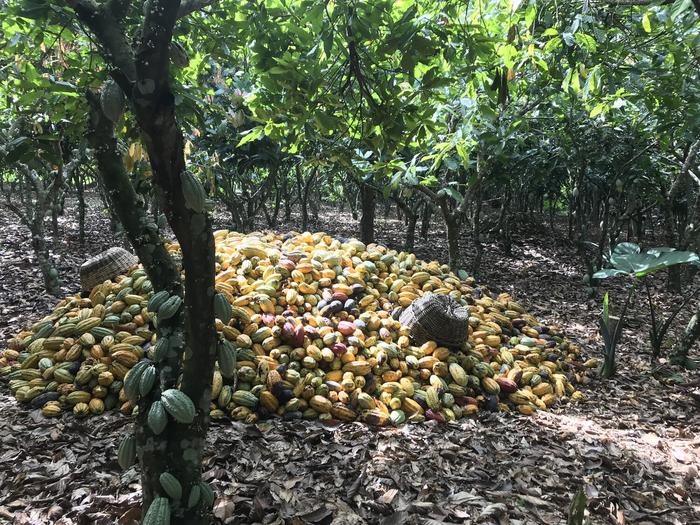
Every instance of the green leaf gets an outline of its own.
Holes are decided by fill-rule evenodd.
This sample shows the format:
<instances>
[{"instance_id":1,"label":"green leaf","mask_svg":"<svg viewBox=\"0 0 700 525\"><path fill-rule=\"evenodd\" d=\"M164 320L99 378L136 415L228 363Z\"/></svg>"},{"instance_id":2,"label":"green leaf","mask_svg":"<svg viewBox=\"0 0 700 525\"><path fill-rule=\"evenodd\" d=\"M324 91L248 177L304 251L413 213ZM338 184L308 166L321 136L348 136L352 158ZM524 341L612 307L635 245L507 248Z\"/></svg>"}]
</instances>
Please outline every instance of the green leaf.
<instances>
[{"instance_id":1,"label":"green leaf","mask_svg":"<svg viewBox=\"0 0 700 525\"><path fill-rule=\"evenodd\" d=\"M613 252L614 255L619 255L638 254L642 251L638 244L633 243L629 242L618 243L614 249Z\"/></svg>"},{"instance_id":2,"label":"green leaf","mask_svg":"<svg viewBox=\"0 0 700 525\"><path fill-rule=\"evenodd\" d=\"M607 326L610 321L610 296L607 291L606 293L605 291L605 295L603 298L603 321L605 321L605 325Z\"/></svg>"},{"instance_id":3,"label":"green leaf","mask_svg":"<svg viewBox=\"0 0 700 525\"><path fill-rule=\"evenodd\" d=\"M642 20L642 26L644 30L646 33L650 33L652 29L651 27L651 23L648 11L643 15Z\"/></svg>"},{"instance_id":4,"label":"green leaf","mask_svg":"<svg viewBox=\"0 0 700 525\"><path fill-rule=\"evenodd\" d=\"M253 141L258 139L262 136L264 132L264 128L258 126L248 131L239 142L236 147L239 147Z\"/></svg>"},{"instance_id":5,"label":"green leaf","mask_svg":"<svg viewBox=\"0 0 700 525\"><path fill-rule=\"evenodd\" d=\"M567 521L567 525L583 525L584 521L586 505L587 500L583 488L579 488L574 497L569 508L569 511Z\"/></svg>"},{"instance_id":6,"label":"green leaf","mask_svg":"<svg viewBox=\"0 0 700 525\"><path fill-rule=\"evenodd\" d=\"M603 279L620 275L626 275L631 272L629 272L613 268L609 269L604 269L596 272L591 276L595 279Z\"/></svg>"},{"instance_id":7,"label":"green leaf","mask_svg":"<svg viewBox=\"0 0 700 525\"><path fill-rule=\"evenodd\" d=\"M596 117L603 112L606 107L606 103L599 103L592 109L589 115L592 119Z\"/></svg>"}]
</instances>

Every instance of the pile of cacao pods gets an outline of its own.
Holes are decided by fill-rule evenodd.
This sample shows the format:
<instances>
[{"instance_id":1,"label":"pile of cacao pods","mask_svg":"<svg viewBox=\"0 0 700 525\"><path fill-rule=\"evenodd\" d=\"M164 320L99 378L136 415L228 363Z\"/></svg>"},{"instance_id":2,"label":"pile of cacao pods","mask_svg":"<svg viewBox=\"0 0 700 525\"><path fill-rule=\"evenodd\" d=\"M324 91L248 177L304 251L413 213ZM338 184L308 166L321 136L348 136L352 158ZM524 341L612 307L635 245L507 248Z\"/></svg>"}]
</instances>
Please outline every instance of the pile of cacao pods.
<instances>
[{"instance_id":1,"label":"pile of cacao pods","mask_svg":"<svg viewBox=\"0 0 700 525\"><path fill-rule=\"evenodd\" d=\"M210 414L213 419L230 418L251 423L270 417L314 419L325 421L363 421L377 426L426 420L451 421L486 410L531 414L555 405L584 398L574 385L587 382L586 370L597 366L596 360L582 361L579 348L564 338L555 328L541 325L507 294L495 296L463 274L459 277L442 264L417 260L415 255L319 233L288 234L258 233L245 235L223 230L215 232L217 256L215 308L220 339L217 364L212 383ZM86 299L76 295L62 300L51 314L15 336L0 354L0 372L18 401L40 408L45 416L58 416L69 410L79 417L118 408L125 415L133 413L139 385L155 381L154 366L167 343L156 335L157 318L170 315L181 306L181 298L154 292L143 268L96 286ZM469 309L469 339L459 348L447 348L430 341L418 346L409 338L408 329L397 320L399 312L427 292L449 295ZM167 246L177 256L177 243Z\"/></svg>"}]
</instances>

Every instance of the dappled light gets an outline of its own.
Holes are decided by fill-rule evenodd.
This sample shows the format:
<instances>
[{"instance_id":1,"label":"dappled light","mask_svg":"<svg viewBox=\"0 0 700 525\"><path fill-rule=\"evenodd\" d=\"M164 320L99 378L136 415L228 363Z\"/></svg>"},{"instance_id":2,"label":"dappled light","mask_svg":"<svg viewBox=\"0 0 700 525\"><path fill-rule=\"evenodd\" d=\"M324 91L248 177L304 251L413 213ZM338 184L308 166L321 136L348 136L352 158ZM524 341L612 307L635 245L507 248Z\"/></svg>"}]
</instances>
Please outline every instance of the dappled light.
<instances>
[{"instance_id":1,"label":"dappled light","mask_svg":"<svg viewBox=\"0 0 700 525\"><path fill-rule=\"evenodd\" d=\"M700 0L529 1L180 0L0 0L0 521L21 525L414 524L683 525L700 522L700 280L700 80Z\"/></svg>"}]
</instances>

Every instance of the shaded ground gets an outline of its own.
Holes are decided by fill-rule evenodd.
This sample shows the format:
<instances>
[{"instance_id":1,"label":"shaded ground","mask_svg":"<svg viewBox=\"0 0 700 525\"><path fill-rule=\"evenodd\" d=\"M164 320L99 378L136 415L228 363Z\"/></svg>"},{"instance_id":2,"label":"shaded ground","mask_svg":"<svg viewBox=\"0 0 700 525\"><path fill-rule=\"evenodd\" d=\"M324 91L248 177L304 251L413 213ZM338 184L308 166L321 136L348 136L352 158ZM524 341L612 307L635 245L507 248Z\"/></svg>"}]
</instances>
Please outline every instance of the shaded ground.
<instances>
[{"instance_id":1,"label":"shaded ground","mask_svg":"<svg viewBox=\"0 0 700 525\"><path fill-rule=\"evenodd\" d=\"M619 376L612 382L593 382L584 389L589 401L529 417L487 414L449 426L405 426L397 430L370 431L360 423L331 428L314 424L268 422L253 426L218 424L209 432L205 476L217 489L216 515L224 523L501 523L565 523L568 505L578 487L585 487L591 523L700 523L700 415L687 387L676 383L694 379L667 366L652 370L649 366L645 311L636 303L620 349ZM116 447L128 427L126 418L116 415L80 421L66 415L56 422L19 407L3 388L0 395L0 522L27 524L130 524L138 513L138 473L132 469L122 474L116 462ZM495 244L486 245L480 280L496 291L509 291L543 322L559 324L593 356L601 352L596 327L599 303L586 298L578 261L564 240L535 225L519 225L511 259L504 257ZM42 292L39 275L32 265L27 234L0 212L0 344L23 325L46 314L56 301ZM77 290L78 266L86 256L114 244L106 220L96 203L90 214L89 246L81 250L70 204L55 251L66 295ZM351 236L357 226L347 214L324 214L314 228ZM445 259L443 236L437 223L427 242L418 241L416 251L420 257ZM399 248L404 226L397 221L379 222L378 241ZM662 292L660 282L655 297L666 306L679 299ZM622 301L623 288L615 284L610 294ZM217 216L219 226L226 226L226 215ZM279 226L282 231L298 225Z\"/></svg>"}]
</instances>

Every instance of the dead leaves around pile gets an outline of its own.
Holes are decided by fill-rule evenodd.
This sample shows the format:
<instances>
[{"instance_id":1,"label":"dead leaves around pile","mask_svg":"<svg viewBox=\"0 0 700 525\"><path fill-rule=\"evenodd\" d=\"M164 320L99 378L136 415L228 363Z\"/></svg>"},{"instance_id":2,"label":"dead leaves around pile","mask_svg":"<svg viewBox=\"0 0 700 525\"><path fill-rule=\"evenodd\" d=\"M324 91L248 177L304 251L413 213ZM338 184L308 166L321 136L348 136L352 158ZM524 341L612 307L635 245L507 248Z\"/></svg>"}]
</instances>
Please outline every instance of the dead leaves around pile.
<instances>
[{"instance_id":1,"label":"dead leaves around pile","mask_svg":"<svg viewBox=\"0 0 700 525\"><path fill-rule=\"evenodd\" d=\"M584 487L590 523L651 523L686 524L700 519L697 504L700 493L696 472L675 470L664 454L654 455L636 449L635 444L600 428L576 426L574 416L546 415L533 418L487 414L477 419L446 426L429 424L374 431L359 423L331 427L302 422L264 422L254 427L236 423L214 426L209 434L203 478L214 486L218 495L213 510L216 523L380 525L473 523L496 524L566 523L566 512L577 489ZM68 415L57 421L43 419L38 412L26 412L6 395L0 400L3 418L0 422L0 523L73 525L98 524L132 525L139 516L139 479L135 468L121 473L115 459L117 444L128 427L122 415L80 421ZM698 441L688 448L689 459L697 460Z\"/></svg>"}]
</instances>

